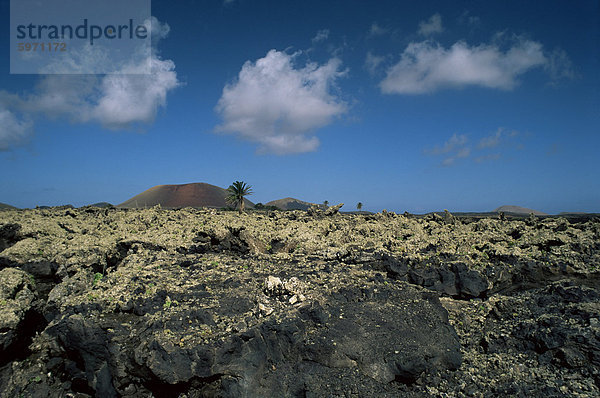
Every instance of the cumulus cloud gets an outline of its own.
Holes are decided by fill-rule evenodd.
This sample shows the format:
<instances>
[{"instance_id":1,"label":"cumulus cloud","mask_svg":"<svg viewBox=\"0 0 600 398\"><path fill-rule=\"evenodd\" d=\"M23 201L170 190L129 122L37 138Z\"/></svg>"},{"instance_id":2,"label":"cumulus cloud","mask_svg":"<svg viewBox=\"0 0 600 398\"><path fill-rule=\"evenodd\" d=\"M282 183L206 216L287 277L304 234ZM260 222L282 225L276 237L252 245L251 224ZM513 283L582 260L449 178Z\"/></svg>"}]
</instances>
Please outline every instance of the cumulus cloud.
<instances>
[{"instance_id":1,"label":"cumulus cloud","mask_svg":"<svg viewBox=\"0 0 600 398\"><path fill-rule=\"evenodd\" d=\"M91 118L99 122L106 127L113 129L121 129L126 128L135 123L153 123L159 108L165 106L167 93L179 85L175 70L175 64L170 60L162 60L152 56L149 75L122 74L118 75L108 75L103 78L99 91L100 95L96 103L92 105Z\"/></svg>"},{"instance_id":2,"label":"cumulus cloud","mask_svg":"<svg viewBox=\"0 0 600 398\"><path fill-rule=\"evenodd\" d=\"M139 123L147 124L153 122L160 108L166 106L166 98L168 93L180 84L178 80L173 60L162 60L154 46L149 56L141 61L124 65L118 74L98 75L45 75L37 84L32 92L21 96L7 93L0 93L0 107L15 109L28 117L43 116L51 118L65 118L74 123L96 122L110 129L128 129ZM152 34L154 44L169 33L169 26L160 22L153 17L145 22ZM10 136L31 134L33 130L33 123L17 122L10 123L14 132ZM2 130L2 137L10 135ZM5 114L6 120L14 120ZM2 142L10 142L3 138Z\"/></svg>"},{"instance_id":3,"label":"cumulus cloud","mask_svg":"<svg viewBox=\"0 0 600 398\"><path fill-rule=\"evenodd\" d=\"M442 19L440 14L438 12L432 16L426 21L420 21L419 26L418 34L425 36L429 36L434 34L443 32Z\"/></svg>"},{"instance_id":4,"label":"cumulus cloud","mask_svg":"<svg viewBox=\"0 0 600 398\"><path fill-rule=\"evenodd\" d=\"M319 144L319 140L314 134L316 130L329 124L348 109L346 103L330 92L333 84L346 73L341 69L341 60L333 58L323 65L309 63L303 67L297 67L294 62L298 54L289 54L272 49L263 57L254 62L248 61L244 64L237 79L224 87L222 95L215 109L223 119L223 123L214 128L216 132L235 134L242 138L259 144L259 152L281 154L309 152L315 150Z\"/></svg>"},{"instance_id":5,"label":"cumulus cloud","mask_svg":"<svg viewBox=\"0 0 600 398\"><path fill-rule=\"evenodd\" d=\"M94 75L47 75L38 81L33 92L17 98L12 103L25 113L32 115L43 115L50 118L66 117L73 122L80 122L87 119L89 112L89 107L85 100L94 94L94 88L98 81L98 77Z\"/></svg>"},{"instance_id":6,"label":"cumulus cloud","mask_svg":"<svg viewBox=\"0 0 600 398\"><path fill-rule=\"evenodd\" d=\"M170 31L170 26L166 23L161 23L156 17L152 16L150 18L144 21L144 25L148 31L151 35L152 42L155 46L158 41L163 39L167 37ZM156 50L156 47L153 49Z\"/></svg>"},{"instance_id":7,"label":"cumulus cloud","mask_svg":"<svg viewBox=\"0 0 600 398\"><path fill-rule=\"evenodd\" d=\"M0 151L7 151L12 147L20 144L27 140L31 133L32 125L31 121L20 120L13 111L3 108L0 103Z\"/></svg>"},{"instance_id":8,"label":"cumulus cloud","mask_svg":"<svg viewBox=\"0 0 600 398\"><path fill-rule=\"evenodd\" d=\"M429 41L410 43L404 51L399 62L389 68L385 79L379 84L383 93L392 94L419 94L428 93L445 88L457 88L469 86L478 86L495 89L510 90L518 84L518 77L533 68L543 66L548 62L544 54L540 43L528 40L520 39L504 52L496 45L488 45L470 46L464 42L458 42L447 49L436 43Z\"/></svg>"},{"instance_id":9,"label":"cumulus cloud","mask_svg":"<svg viewBox=\"0 0 600 398\"><path fill-rule=\"evenodd\" d=\"M315 36L314 38L313 36L312 42L315 43L327 40L329 36L330 32L328 29L321 29L323 30L319 30Z\"/></svg>"}]
</instances>

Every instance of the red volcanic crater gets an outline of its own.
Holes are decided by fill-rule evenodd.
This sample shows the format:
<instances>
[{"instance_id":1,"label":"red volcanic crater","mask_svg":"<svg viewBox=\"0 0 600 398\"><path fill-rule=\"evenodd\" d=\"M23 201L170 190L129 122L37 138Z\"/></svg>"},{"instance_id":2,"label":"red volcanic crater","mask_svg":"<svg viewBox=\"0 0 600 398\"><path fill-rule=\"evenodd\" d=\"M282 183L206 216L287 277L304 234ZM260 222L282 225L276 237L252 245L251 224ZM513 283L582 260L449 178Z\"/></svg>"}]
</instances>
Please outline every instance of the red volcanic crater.
<instances>
[{"instance_id":1,"label":"red volcanic crater","mask_svg":"<svg viewBox=\"0 0 600 398\"><path fill-rule=\"evenodd\" d=\"M220 208L229 206L226 201L227 192L225 189L206 183L189 183L191 184L173 185L158 185L147 190L118 205L118 207L125 208L138 208L151 207L157 205L166 208L193 207L213 207ZM254 207L253 203L247 200L245 202L246 207Z\"/></svg>"}]
</instances>

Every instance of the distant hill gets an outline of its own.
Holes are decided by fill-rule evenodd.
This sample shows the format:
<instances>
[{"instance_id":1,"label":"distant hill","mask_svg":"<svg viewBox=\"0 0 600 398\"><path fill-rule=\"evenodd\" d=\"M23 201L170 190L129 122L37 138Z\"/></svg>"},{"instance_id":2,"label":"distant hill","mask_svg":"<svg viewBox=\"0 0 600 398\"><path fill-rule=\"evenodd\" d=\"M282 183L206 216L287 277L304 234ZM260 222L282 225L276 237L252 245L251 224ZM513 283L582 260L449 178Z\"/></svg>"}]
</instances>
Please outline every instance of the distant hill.
<instances>
[{"instance_id":1,"label":"distant hill","mask_svg":"<svg viewBox=\"0 0 600 398\"><path fill-rule=\"evenodd\" d=\"M547 213L545 213L535 210L518 206L509 205L505 205L493 210L497 213L499 212L528 215L532 213L535 215L547 215Z\"/></svg>"},{"instance_id":2,"label":"distant hill","mask_svg":"<svg viewBox=\"0 0 600 398\"><path fill-rule=\"evenodd\" d=\"M560 212L559 215L582 215L593 214L595 213L578 212Z\"/></svg>"},{"instance_id":3,"label":"distant hill","mask_svg":"<svg viewBox=\"0 0 600 398\"><path fill-rule=\"evenodd\" d=\"M308 202L303 201L293 198L290 197L268 202L264 205L270 206L274 206L282 210L306 210L313 204Z\"/></svg>"},{"instance_id":4,"label":"distant hill","mask_svg":"<svg viewBox=\"0 0 600 398\"><path fill-rule=\"evenodd\" d=\"M100 202L96 203L88 205L90 207L95 207L102 208L113 207L113 205L111 203L107 202Z\"/></svg>"},{"instance_id":5,"label":"distant hill","mask_svg":"<svg viewBox=\"0 0 600 398\"><path fill-rule=\"evenodd\" d=\"M161 185L153 187L143 192L120 204L116 207L125 208L138 208L151 207L156 205L160 205L165 208L194 207L213 207L220 208L228 206L225 199L227 195L227 190L207 183L189 183L191 184L173 185ZM247 200L245 200L245 207L254 207L253 203Z\"/></svg>"},{"instance_id":6,"label":"distant hill","mask_svg":"<svg viewBox=\"0 0 600 398\"><path fill-rule=\"evenodd\" d=\"M0 204L0 210L11 210L18 209L15 207L7 204L1 203Z\"/></svg>"}]
</instances>

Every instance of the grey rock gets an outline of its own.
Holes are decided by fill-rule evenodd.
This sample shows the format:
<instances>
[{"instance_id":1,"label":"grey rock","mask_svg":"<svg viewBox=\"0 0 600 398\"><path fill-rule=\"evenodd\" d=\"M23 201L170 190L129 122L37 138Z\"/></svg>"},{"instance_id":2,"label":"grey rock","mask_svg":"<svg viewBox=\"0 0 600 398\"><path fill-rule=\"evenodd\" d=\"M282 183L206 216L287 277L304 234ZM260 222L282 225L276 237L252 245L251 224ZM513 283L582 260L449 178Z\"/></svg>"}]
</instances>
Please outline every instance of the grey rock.
<instances>
[{"instance_id":1,"label":"grey rock","mask_svg":"<svg viewBox=\"0 0 600 398\"><path fill-rule=\"evenodd\" d=\"M341 203L336 205L328 207L324 212L324 215L327 216L331 216L339 213L339 210L343 207L344 203Z\"/></svg>"}]
</instances>

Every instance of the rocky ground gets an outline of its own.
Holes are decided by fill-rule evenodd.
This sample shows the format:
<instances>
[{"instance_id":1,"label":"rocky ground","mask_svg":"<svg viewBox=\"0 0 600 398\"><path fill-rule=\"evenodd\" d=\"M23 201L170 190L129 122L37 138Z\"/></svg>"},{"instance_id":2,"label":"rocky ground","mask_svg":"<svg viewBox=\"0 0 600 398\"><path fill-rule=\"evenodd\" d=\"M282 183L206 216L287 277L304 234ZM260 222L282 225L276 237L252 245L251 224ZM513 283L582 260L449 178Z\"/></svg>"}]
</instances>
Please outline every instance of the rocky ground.
<instances>
[{"instance_id":1,"label":"rocky ground","mask_svg":"<svg viewBox=\"0 0 600 398\"><path fill-rule=\"evenodd\" d=\"M88 207L1 211L0 216L0 397L393 397L600 396L600 219L534 218L456 218L450 214L419 217L382 212L375 215L337 214L337 209L284 212L223 212L187 208L179 210L123 210Z\"/></svg>"}]
</instances>

